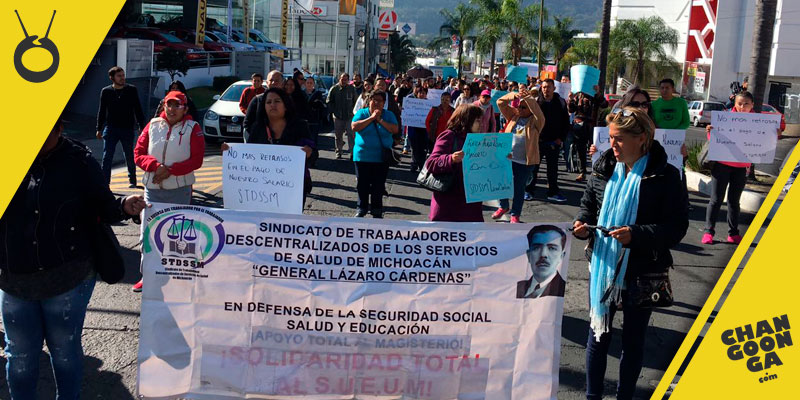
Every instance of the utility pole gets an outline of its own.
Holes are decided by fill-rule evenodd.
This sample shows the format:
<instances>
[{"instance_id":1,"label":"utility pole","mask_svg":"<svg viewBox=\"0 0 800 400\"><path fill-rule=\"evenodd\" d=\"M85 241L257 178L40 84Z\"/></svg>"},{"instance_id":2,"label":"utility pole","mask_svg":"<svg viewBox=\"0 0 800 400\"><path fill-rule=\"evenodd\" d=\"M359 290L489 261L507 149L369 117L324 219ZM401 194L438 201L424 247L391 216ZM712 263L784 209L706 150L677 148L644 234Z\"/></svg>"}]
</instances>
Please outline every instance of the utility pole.
<instances>
[{"instance_id":1,"label":"utility pole","mask_svg":"<svg viewBox=\"0 0 800 400\"><path fill-rule=\"evenodd\" d=\"M540 77L542 69L543 71L543 66L541 60L542 39L543 21L544 4L544 0L540 0L540 14L539 29L537 49L537 61L539 72Z\"/></svg>"}]
</instances>

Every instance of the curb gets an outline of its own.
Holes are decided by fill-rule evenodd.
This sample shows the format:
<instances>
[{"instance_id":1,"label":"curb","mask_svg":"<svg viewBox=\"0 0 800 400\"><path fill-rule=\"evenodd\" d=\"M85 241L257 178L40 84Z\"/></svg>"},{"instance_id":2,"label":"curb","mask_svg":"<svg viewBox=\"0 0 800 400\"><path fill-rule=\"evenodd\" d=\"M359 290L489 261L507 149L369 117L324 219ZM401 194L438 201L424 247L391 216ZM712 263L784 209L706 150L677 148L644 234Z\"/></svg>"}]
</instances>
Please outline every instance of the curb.
<instances>
[{"instance_id":1,"label":"curb","mask_svg":"<svg viewBox=\"0 0 800 400\"><path fill-rule=\"evenodd\" d=\"M711 195L711 177L705 175L694 171L685 170L688 190L705 194L709 196ZM740 200L740 206L742 210L752 212L757 212L763 203L766 196L746 189L742 193Z\"/></svg>"}]
</instances>

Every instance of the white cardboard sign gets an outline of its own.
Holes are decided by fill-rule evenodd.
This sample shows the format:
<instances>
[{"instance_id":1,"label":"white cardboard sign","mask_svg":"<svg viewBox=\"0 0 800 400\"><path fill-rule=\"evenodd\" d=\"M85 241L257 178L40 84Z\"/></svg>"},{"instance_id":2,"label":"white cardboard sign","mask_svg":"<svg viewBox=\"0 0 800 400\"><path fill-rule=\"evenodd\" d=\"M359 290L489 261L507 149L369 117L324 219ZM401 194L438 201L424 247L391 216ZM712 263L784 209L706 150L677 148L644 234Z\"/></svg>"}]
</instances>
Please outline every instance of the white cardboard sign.
<instances>
[{"instance_id":1,"label":"white cardboard sign","mask_svg":"<svg viewBox=\"0 0 800 400\"><path fill-rule=\"evenodd\" d=\"M774 160L778 133L780 128L781 116L777 114L738 113L730 112L712 111L709 150L708 154L709 160L716 161L738 162L762 164L771 164Z\"/></svg>"},{"instance_id":2,"label":"white cardboard sign","mask_svg":"<svg viewBox=\"0 0 800 400\"><path fill-rule=\"evenodd\" d=\"M223 153L223 200L226 208L240 210L263 211L290 214L302 214L305 165L305 152L299 147L293 146L235 143L229 145L230 149Z\"/></svg>"}]
</instances>

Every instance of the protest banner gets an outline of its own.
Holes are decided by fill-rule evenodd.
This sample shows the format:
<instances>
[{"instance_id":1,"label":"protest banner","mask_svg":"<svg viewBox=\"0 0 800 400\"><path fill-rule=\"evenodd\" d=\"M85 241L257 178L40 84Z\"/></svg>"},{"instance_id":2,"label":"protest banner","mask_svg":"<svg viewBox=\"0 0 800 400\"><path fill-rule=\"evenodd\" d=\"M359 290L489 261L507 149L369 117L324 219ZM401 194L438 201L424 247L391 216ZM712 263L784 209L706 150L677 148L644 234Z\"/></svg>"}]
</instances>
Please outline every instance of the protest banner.
<instances>
[{"instance_id":1,"label":"protest banner","mask_svg":"<svg viewBox=\"0 0 800 400\"><path fill-rule=\"evenodd\" d=\"M222 165L223 170L222 177L224 206L229 209L273 212L291 214L302 214L305 165L306 153L299 147L293 146L233 143L228 150L223 152Z\"/></svg>"},{"instance_id":2,"label":"protest banner","mask_svg":"<svg viewBox=\"0 0 800 400\"><path fill-rule=\"evenodd\" d=\"M521 62L519 62L517 66L527 68L527 75L533 77L535 77L539 75L539 67L537 63Z\"/></svg>"},{"instance_id":3,"label":"protest banner","mask_svg":"<svg viewBox=\"0 0 800 400\"><path fill-rule=\"evenodd\" d=\"M683 174L683 156L681 153L681 148L685 143L686 130L676 129L656 129L655 134L655 139L663 146L668 158L668 163L676 167L682 176Z\"/></svg>"},{"instance_id":4,"label":"protest banner","mask_svg":"<svg viewBox=\"0 0 800 400\"><path fill-rule=\"evenodd\" d=\"M571 83L564 83L557 81L555 81L556 92L566 101L570 98L569 97L571 90Z\"/></svg>"},{"instance_id":5,"label":"protest banner","mask_svg":"<svg viewBox=\"0 0 800 400\"><path fill-rule=\"evenodd\" d=\"M571 85L573 93L583 92L591 96L595 96L595 91L594 86L598 84L599 80L600 72L598 69L587 65L576 65L571 67L570 71Z\"/></svg>"},{"instance_id":6,"label":"protest banner","mask_svg":"<svg viewBox=\"0 0 800 400\"><path fill-rule=\"evenodd\" d=\"M512 149L512 135L501 133L469 133L463 146L464 156L462 165L466 198L466 202L470 203L501 199L507 199L513 197L513 189L511 161L508 157Z\"/></svg>"},{"instance_id":7,"label":"protest banner","mask_svg":"<svg viewBox=\"0 0 800 400\"><path fill-rule=\"evenodd\" d=\"M405 98L403 101L403 107L401 117L404 126L423 128L426 128L425 123L428 115L433 105L428 99Z\"/></svg>"},{"instance_id":8,"label":"protest banner","mask_svg":"<svg viewBox=\"0 0 800 400\"><path fill-rule=\"evenodd\" d=\"M143 398L258 398L287 399L420 398L436 400L455 399L551 399L557 394L562 314L570 245L569 223L541 224L462 224L297 216L157 203L145 210L142 247L143 285L138 365L138 393ZM539 257L542 248L558 247L551 257Z\"/></svg>"},{"instance_id":9,"label":"protest banner","mask_svg":"<svg viewBox=\"0 0 800 400\"><path fill-rule=\"evenodd\" d=\"M490 101L494 110L495 113L499 113L500 111L497 105L497 100L502 97L509 93L508 91L496 90L492 90L491 93L491 99Z\"/></svg>"},{"instance_id":10,"label":"protest banner","mask_svg":"<svg viewBox=\"0 0 800 400\"><path fill-rule=\"evenodd\" d=\"M528 71L528 67L518 66L509 66L508 72L506 80L515 82L523 84L527 84Z\"/></svg>"},{"instance_id":11,"label":"protest banner","mask_svg":"<svg viewBox=\"0 0 800 400\"><path fill-rule=\"evenodd\" d=\"M597 161L602 154L604 152L610 148L610 143L609 132L608 127L595 127L593 133L593 143L596 148L596 152L592 156L592 166Z\"/></svg>"},{"instance_id":12,"label":"protest banner","mask_svg":"<svg viewBox=\"0 0 800 400\"><path fill-rule=\"evenodd\" d=\"M443 89L428 89L427 95L427 99L434 107L440 105L441 103L441 96L444 91Z\"/></svg>"},{"instance_id":13,"label":"protest banner","mask_svg":"<svg viewBox=\"0 0 800 400\"><path fill-rule=\"evenodd\" d=\"M780 115L774 114L735 113L731 112L712 111L710 139L708 155L709 160L716 161L741 162L763 164L771 164L774 160L781 119Z\"/></svg>"},{"instance_id":14,"label":"protest banner","mask_svg":"<svg viewBox=\"0 0 800 400\"><path fill-rule=\"evenodd\" d=\"M458 77L458 72L455 67L448 66L442 67L442 71L443 79L454 78Z\"/></svg>"}]
</instances>

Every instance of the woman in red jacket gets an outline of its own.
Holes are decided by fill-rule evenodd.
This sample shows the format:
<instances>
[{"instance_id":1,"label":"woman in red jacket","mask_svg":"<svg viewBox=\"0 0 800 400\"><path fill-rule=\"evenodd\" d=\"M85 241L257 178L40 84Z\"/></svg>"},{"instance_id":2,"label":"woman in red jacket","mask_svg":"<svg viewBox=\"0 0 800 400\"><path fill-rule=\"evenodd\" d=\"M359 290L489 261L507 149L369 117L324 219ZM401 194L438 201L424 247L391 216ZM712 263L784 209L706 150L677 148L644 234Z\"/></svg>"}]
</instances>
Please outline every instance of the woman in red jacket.
<instances>
[{"instance_id":1,"label":"woman in red jacket","mask_svg":"<svg viewBox=\"0 0 800 400\"><path fill-rule=\"evenodd\" d=\"M181 204L189 204L195 179L193 172L202 166L205 144L200 124L193 120L187 111L187 98L182 92L170 91L164 99L165 109L164 113L149 122L138 139L134 151L134 158L137 166L144 170L145 199L148 203L157 202Z\"/></svg>"}]
</instances>

